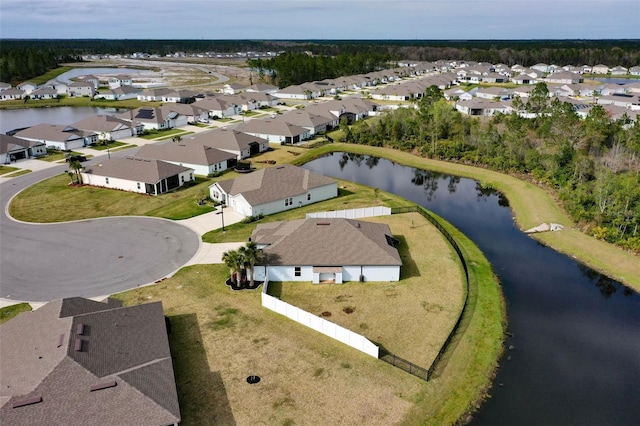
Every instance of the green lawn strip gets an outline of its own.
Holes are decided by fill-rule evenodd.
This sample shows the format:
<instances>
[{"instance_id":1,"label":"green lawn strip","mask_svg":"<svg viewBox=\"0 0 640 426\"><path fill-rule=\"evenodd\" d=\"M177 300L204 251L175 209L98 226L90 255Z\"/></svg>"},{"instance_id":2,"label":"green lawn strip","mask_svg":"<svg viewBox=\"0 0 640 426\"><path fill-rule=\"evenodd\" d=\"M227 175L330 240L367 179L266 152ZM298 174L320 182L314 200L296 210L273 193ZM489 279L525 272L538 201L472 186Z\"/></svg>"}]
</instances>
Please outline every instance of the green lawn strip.
<instances>
[{"instance_id":1,"label":"green lawn strip","mask_svg":"<svg viewBox=\"0 0 640 426\"><path fill-rule=\"evenodd\" d=\"M3 175L16 172L16 171L20 170L19 168L15 167L0 165L0 175Z\"/></svg>"},{"instance_id":2,"label":"green lawn strip","mask_svg":"<svg viewBox=\"0 0 640 426\"><path fill-rule=\"evenodd\" d=\"M4 175L2 177L8 178L12 178L16 177L26 174L33 172L29 169L20 169L19 171Z\"/></svg>"},{"instance_id":3,"label":"green lawn strip","mask_svg":"<svg viewBox=\"0 0 640 426\"><path fill-rule=\"evenodd\" d=\"M122 142L116 141L112 141L107 144L100 144L92 145L91 148L92 149L100 151L106 151L107 149L112 150L129 145L129 144Z\"/></svg>"},{"instance_id":4,"label":"green lawn strip","mask_svg":"<svg viewBox=\"0 0 640 426\"><path fill-rule=\"evenodd\" d=\"M134 99L115 101L117 100L109 100L95 99L88 97L68 97L63 95L56 99L47 99L33 100L29 99L26 103L23 99L18 100L4 101L0 103L0 109L11 109L34 108L69 106L80 107L103 107L107 108L111 107L125 109L133 109L144 106L157 107L162 104L159 102L145 102Z\"/></svg>"},{"instance_id":5,"label":"green lawn strip","mask_svg":"<svg viewBox=\"0 0 640 426\"><path fill-rule=\"evenodd\" d=\"M9 208L10 213L14 218L28 222L48 223L110 216L131 215L147 215L172 219L182 219L211 211L211 206L198 206L195 199L208 188L209 180L197 176L197 184L166 194L154 196L91 186L69 187L70 179L66 174L61 174L37 183L25 189L14 198Z\"/></svg>"},{"instance_id":6,"label":"green lawn strip","mask_svg":"<svg viewBox=\"0 0 640 426\"><path fill-rule=\"evenodd\" d=\"M54 150L49 150L47 155L42 157L38 157L38 160L46 161L47 162L51 162L64 161L67 153L65 152ZM73 151L68 154L73 155L84 155L80 153L75 151Z\"/></svg>"},{"instance_id":7,"label":"green lawn strip","mask_svg":"<svg viewBox=\"0 0 640 426\"><path fill-rule=\"evenodd\" d=\"M337 151L379 156L404 165L474 179L503 193L507 196L517 224L523 230L545 223L553 222L564 225L564 231L556 232L532 234L532 237L548 245L556 250L569 255L581 262L640 291L640 272L638 257L615 246L588 236L573 228L574 224L555 201L552 194L533 184L514 177L482 168L422 158L411 154L387 148L339 143L332 143L305 153L291 162L300 165L325 154Z\"/></svg>"},{"instance_id":8,"label":"green lawn strip","mask_svg":"<svg viewBox=\"0 0 640 426\"><path fill-rule=\"evenodd\" d=\"M184 131L182 132L175 133L173 136L165 136L153 139L155 141L162 141L172 139L175 137L181 137L189 135L195 133L191 131Z\"/></svg>"},{"instance_id":9,"label":"green lawn strip","mask_svg":"<svg viewBox=\"0 0 640 426\"><path fill-rule=\"evenodd\" d=\"M20 303L2 308L0 308L0 324L4 323L14 317L23 312L27 312L33 310L29 303Z\"/></svg>"}]
</instances>

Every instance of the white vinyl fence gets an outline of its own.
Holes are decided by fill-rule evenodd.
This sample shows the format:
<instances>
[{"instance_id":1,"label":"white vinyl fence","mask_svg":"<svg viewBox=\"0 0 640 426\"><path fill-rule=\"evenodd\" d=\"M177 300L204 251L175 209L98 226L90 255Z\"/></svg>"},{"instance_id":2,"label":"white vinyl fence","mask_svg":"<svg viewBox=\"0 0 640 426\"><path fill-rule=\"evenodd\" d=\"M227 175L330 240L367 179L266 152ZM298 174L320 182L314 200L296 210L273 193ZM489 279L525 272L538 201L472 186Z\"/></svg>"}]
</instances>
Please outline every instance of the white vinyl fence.
<instances>
[{"instance_id":1,"label":"white vinyl fence","mask_svg":"<svg viewBox=\"0 0 640 426\"><path fill-rule=\"evenodd\" d=\"M379 216L391 215L391 208L382 206L376 206L372 207L343 210L308 213L305 218L317 218L321 219L332 218L339 218L354 219Z\"/></svg>"},{"instance_id":2,"label":"white vinyl fence","mask_svg":"<svg viewBox=\"0 0 640 426\"><path fill-rule=\"evenodd\" d=\"M305 311L267 294L268 282L264 282L262 294L262 306L287 317L297 322L321 333L376 358L379 358L379 347L364 337L345 328L330 322L322 318Z\"/></svg>"}]
</instances>

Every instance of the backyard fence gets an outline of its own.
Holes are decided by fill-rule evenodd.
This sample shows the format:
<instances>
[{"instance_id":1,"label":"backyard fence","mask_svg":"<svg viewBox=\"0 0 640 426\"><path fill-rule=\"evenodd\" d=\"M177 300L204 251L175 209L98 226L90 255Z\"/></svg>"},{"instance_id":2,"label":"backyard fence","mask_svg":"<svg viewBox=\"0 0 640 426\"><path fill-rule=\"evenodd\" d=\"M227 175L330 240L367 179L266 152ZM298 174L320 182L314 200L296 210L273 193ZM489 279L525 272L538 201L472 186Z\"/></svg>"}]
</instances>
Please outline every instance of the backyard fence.
<instances>
[{"instance_id":1,"label":"backyard fence","mask_svg":"<svg viewBox=\"0 0 640 426\"><path fill-rule=\"evenodd\" d=\"M462 308L456 322L431 365L428 369L419 367L392 354L386 354L380 358L391 364L419 377L423 377L428 381L431 377L442 357L448 348L459 328L468 302L469 292L469 276L468 267L464 256L456 241L442 225L439 220L423 207L415 205L413 206L392 208L392 214L415 212L419 213L427 220L435 226L447 240L456 252L461 263L465 274L465 294ZM427 371L425 376L418 375L413 371L419 371L421 375L423 370Z\"/></svg>"},{"instance_id":2,"label":"backyard fence","mask_svg":"<svg viewBox=\"0 0 640 426\"><path fill-rule=\"evenodd\" d=\"M373 357L379 358L379 348L365 337L315 315L296 307L268 294L268 281L265 279L262 292L262 306L287 317L297 322L345 344Z\"/></svg>"},{"instance_id":3,"label":"backyard fence","mask_svg":"<svg viewBox=\"0 0 640 426\"><path fill-rule=\"evenodd\" d=\"M354 219L379 216L390 215L392 214L392 208L381 206L375 206L373 207L369 207L353 209L343 210L329 211L310 213L306 214L306 218L317 218L321 219L334 218L339 218Z\"/></svg>"}]
</instances>

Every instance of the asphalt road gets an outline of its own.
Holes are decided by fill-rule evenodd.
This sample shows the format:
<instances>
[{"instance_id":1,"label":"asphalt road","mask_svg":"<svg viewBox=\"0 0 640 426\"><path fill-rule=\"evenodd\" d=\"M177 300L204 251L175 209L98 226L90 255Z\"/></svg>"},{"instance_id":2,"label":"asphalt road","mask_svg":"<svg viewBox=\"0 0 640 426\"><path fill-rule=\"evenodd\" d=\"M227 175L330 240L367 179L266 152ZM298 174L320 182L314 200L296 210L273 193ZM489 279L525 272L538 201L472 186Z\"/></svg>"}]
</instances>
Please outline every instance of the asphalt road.
<instances>
[{"instance_id":1,"label":"asphalt road","mask_svg":"<svg viewBox=\"0 0 640 426\"><path fill-rule=\"evenodd\" d=\"M199 249L200 238L187 227L168 220L142 217L117 217L56 224L33 224L13 221L7 214L7 206L11 198L21 190L36 182L63 172L67 166L62 165L43 170L35 171L0 184L0 201L2 209L0 216L0 298L21 301L45 301L74 296L93 297L107 295L152 283L173 273L189 261Z\"/></svg>"}]
</instances>

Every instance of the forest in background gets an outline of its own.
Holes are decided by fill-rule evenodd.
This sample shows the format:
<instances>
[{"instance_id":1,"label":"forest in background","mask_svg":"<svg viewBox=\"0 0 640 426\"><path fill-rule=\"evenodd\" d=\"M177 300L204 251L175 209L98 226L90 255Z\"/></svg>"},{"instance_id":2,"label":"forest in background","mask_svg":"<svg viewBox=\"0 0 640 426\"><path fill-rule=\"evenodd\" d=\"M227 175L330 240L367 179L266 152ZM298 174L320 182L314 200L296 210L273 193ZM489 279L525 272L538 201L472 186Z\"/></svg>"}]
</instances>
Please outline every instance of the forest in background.
<instances>
[{"instance_id":1,"label":"forest in background","mask_svg":"<svg viewBox=\"0 0 640 426\"><path fill-rule=\"evenodd\" d=\"M640 64L640 40L389 40L126 40L104 39L1 39L0 44L0 81L16 84L38 76L62 63L80 61L83 55L128 55L138 52L163 56L180 52L191 54L211 52L221 53L254 52L289 52L296 61L289 61L305 71L296 73L276 58L271 62L261 63L262 68L271 70L282 76L282 80L292 84L337 77L339 72L349 71L342 75L364 73L371 71L372 66L378 69L394 65L398 60L432 61L441 60L463 60L529 66L539 63L563 65L589 65L604 64L612 67L620 65L628 68ZM276 77L275 84L284 87Z\"/></svg>"},{"instance_id":2,"label":"forest in background","mask_svg":"<svg viewBox=\"0 0 640 426\"><path fill-rule=\"evenodd\" d=\"M640 254L640 124L627 119L612 121L602 106L595 105L584 120L579 117L570 103L556 99L549 101L546 84L540 82L523 110L538 114L537 118L521 118L516 112L482 119L461 114L445 101L440 90L434 86L429 88L426 96L418 100L418 108L402 108L385 113L375 120L359 121L350 127L343 121L341 127L345 142L377 146L387 146L426 157L484 167L514 175L544 187L552 189L569 215L586 233Z\"/></svg>"}]
</instances>

